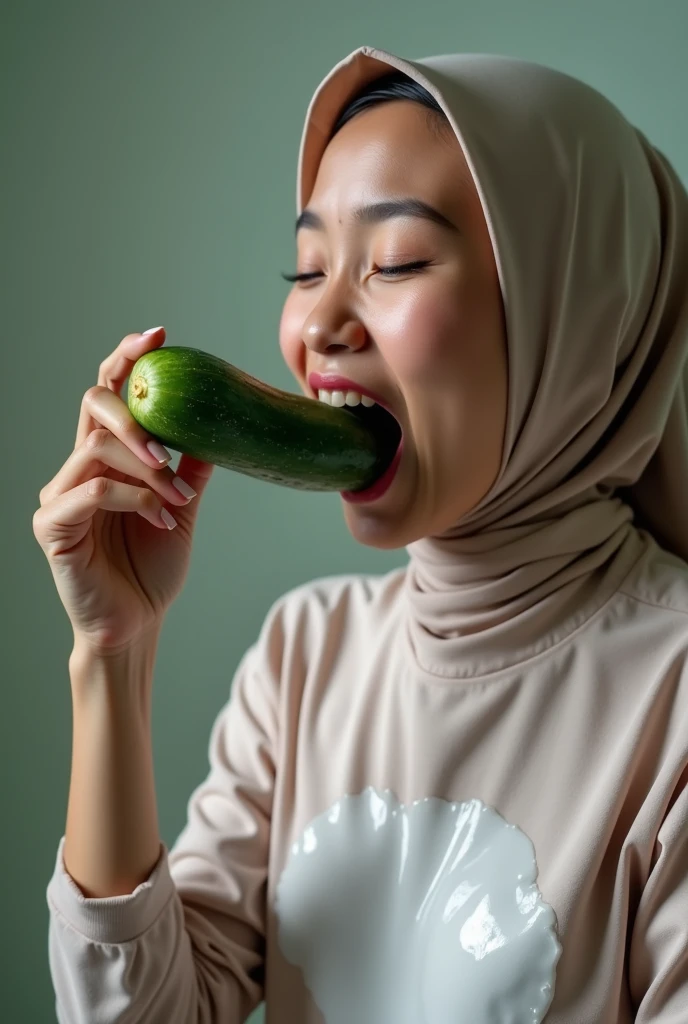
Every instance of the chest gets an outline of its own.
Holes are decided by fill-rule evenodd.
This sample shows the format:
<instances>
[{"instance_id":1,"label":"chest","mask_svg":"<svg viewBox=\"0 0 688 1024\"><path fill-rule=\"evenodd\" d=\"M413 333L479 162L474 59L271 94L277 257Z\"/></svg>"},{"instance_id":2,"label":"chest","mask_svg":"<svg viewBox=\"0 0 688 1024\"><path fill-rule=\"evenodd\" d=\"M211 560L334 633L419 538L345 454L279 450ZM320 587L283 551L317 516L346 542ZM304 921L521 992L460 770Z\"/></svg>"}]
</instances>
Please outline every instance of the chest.
<instances>
[{"instance_id":1,"label":"chest","mask_svg":"<svg viewBox=\"0 0 688 1024\"><path fill-rule=\"evenodd\" d=\"M630 892L638 885L623 854L632 813L622 784L623 751L597 748L582 717L573 715L555 686L525 695L519 681L478 694L405 690L403 677L395 688L370 678L365 696L354 687L347 696L340 686L315 705L304 704L289 778L282 780L280 835L269 890L271 942L288 979L327 1024L356 1020L415 1024L469 1020L474 1024L534 1024L557 1019L558 1006L582 1012L581 1000L589 1001L599 1016L574 1018L602 1021L610 999L622 1021L624 932ZM610 921L618 933L610 942Z\"/></svg>"}]
</instances>

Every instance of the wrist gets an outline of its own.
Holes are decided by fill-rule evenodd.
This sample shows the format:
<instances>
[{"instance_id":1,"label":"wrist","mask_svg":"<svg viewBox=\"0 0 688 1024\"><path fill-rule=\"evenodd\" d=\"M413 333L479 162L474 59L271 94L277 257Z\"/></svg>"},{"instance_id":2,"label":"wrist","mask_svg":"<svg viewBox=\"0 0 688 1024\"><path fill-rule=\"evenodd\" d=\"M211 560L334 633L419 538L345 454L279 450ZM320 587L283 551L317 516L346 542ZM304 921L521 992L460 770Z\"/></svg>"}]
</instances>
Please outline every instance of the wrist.
<instances>
[{"instance_id":1,"label":"wrist","mask_svg":"<svg viewBox=\"0 0 688 1024\"><path fill-rule=\"evenodd\" d=\"M111 691L119 696L149 694L151 689L160 631L156 629L119 648L104 648L94 644L89 638L75 633L73 647L69 657L69 672L73 695L80 698L94 692Z\"/></svg>"}]
</instances>

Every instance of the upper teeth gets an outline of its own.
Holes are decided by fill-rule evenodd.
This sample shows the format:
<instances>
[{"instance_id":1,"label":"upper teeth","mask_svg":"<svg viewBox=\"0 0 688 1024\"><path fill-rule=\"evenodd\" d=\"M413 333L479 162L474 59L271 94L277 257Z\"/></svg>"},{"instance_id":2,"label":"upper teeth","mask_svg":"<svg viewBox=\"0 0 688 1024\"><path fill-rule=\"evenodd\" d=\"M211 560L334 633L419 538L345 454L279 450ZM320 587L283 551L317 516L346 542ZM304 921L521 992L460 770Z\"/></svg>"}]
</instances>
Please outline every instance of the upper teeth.
<instances>
[{"instance_id":1,"label":"upper teeth","mask_svg":"<svg viewBox=\"0 0 688 1024\"><path fill-rule=\"evenodd\" d=\"M376 404L372 398L354 391L333 390L329 391L321 388L318 392L318 400L335 407L341 407L345 405L353 407L357 406L361 404L366 407L371 407Z\"/></svg>"}]
</instances>

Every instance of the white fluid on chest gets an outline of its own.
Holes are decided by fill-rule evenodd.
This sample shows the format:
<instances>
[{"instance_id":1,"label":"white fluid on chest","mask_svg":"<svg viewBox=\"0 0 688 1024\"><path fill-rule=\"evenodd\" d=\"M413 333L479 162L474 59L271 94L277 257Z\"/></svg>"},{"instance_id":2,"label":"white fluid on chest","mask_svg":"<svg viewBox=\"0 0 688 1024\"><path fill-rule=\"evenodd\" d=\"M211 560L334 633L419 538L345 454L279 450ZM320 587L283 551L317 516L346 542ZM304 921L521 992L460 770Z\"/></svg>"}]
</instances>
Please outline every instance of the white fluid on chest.
<instances>
[{"instance_id":1,"label":"white fluid on chest","mask_svg":"<svg viewBox=\"0 0 688 1024\"><path fill-rule=\"evenodd\" d=\"M533 844L523 832L477 799L460 804L429 797L405 807L389 791L379 792L370 787L357 796L345 796L311 822L293 845L277 889L278 941L284 957L302 970L305 982L328 1024L508 1024L540 1024L553 998L556 964L561 953L554 912L543 900L536 883L537 867Z\"/></svg>"}]
</instances>

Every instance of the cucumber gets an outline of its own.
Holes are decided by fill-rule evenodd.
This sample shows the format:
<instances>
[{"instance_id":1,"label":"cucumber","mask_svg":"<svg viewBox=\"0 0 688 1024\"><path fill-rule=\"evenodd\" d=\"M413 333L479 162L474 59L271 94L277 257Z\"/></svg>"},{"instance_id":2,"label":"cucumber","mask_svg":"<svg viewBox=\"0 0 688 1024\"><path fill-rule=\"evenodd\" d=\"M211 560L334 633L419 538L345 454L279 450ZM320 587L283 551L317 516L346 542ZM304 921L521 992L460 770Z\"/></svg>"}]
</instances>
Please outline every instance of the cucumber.
<instances>
[{"instance_id":1,"label":"cucumber","mask_svg":"<svg viewBox=\"0 0 688 1024\"><path fill-rule=\"evenodd\" d=\"M166 346L147 352L136 361L129 378L127 404L135 420L157 440L168 447L201 460L283 486L312 491L354 491L364 489L376 481L392 461L402 433L395 419L380 407L335 408L313 399L279 390L243 372L214 354L183 346Z\"/></svg>"}]
</instances>

